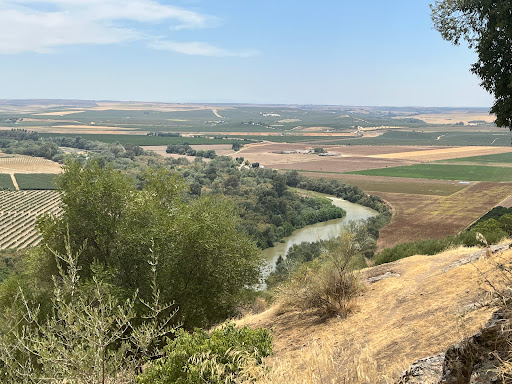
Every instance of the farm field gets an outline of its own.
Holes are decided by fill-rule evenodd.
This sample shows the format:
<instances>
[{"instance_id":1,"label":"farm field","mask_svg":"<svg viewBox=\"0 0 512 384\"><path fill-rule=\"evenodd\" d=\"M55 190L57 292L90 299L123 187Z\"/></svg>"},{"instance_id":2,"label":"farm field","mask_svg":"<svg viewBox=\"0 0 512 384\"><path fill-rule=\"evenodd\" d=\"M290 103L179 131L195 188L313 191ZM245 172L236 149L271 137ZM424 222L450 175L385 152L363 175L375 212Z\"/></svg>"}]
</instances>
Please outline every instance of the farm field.
<instances>
[{"instance_id":1,"label":"farm field","mask_svg":"<svg viewBox=\"0 0 512 384\"><path fill-rule=\"evenodd\" d=\"M0 190L13 190L16 188L15 187L11 178L11 175L7 174L0 174Z\"/></svg>"},{"instance_id":2,"label":"farm field","mask_svg":"<svg viewBox=\"0 0 512 384\"><path fill-rule=\"evenodd\" d=\"M14 174L16 180L18 184L20 190L53 190L57 188L53 181L57 174L41 173L32 173L30 174Z\"/></svg>"},{"instance_id":3,"label":"farm field","mask_svg":"<svg viewBox=\"0 0 512 384\"><path fill-rule=\"evenodd\" d=\"M0 173L61 173L61 164L42 158L20 155L5 154L0 152Z\"/></svg>"},{"instance_id":4,"label":"farm field","mask_svg":"<svg viewBox=\"0 0 512 384\"><path fill-rule=\"evenodd\" d=\"M37 216L46 213L59 214L61 210L60 206L61 202L59 193L55 191L0 191L0 249L15 248L20 249L36 245L41 240L34 226Z\"/></svg>"},{"instance_id":5,"label":"farm field","mask_svg":"<svg viewBox=\"0 0 512 384\"><path fill-rule=\"evenodd\" d=\"M391 223L382 229L378 244L379 250L392 246L398 243L420 239L439 238L455 234L467 227L491 209L512 195L512 183L498 183L482 182L470 186L449 196L441 196L395 193L379 192L375 194L381 197L393 206L395 214Z\"/></svg>"},{"instance_id":6,"label":"farm field","mask_svg":"<svg viewBox=\"0 0 512 384\"><path fill-rule=\"evenodd\" d=\"M512 182L512 168L490 166L470 165L440 164L417 164L399 167L380 169L370 169L362 171L355 171L354 173L372 176L381 176L398 177L417 178L430 179L476 181Z\"/></svg>"},{"instance_id":7,"label":"farm field","mask_svg":"<svg viewBox=\"0 0 512 384\"><path fill-rule=\"evenodd\" d=\"M327 146L295 143L291 144L282 144L265 142L245 146L238 154L251 162L259 162L269 168L317 172L335 172L340 173L373 169L390 168L416 164L427 161L448 160L458 157L475 154L484 155L500 152L507 153L512 152L512 147L476 147L472 146L460 147L450 147L442 146L438 147L424 146L346 146L340 145L336 146L328 145ZM326 156L322 157L315 154L289 153L283 154L278 152L304 150L321 146L325 151L336 154L336 156ZM381 176L396 176L386 174Z\"/></svg>"},{"instance_id":8,"label":"farm field","mask_svg":"<svg viewBox=\"0 0 512 384\"><path fill-rule=\"evenodd\" d=\"M463 157L449 160L450 163L454 162L463 163L471 163L494 164L501 164L499 165L508 164L512 164L512 153L496 153L498 154L484 155L479 156Z\"/></svg>"},{"instance_id":9,"label":"farm field","mask_svg":"<svg viewBox=\"0 0 512 384\"><path fill-rule=\"evenodd\" d=\"M370 194L376 194L376 192L384 192L427 195L448 196L470 186L467 184L463 184L454 181L440 180L431 180L407 178L380 177L376 177L361 175L315 172L300 172L303 176L340 180L348 184L354 185L359 187Z\"/></svg>"}]
</instances>

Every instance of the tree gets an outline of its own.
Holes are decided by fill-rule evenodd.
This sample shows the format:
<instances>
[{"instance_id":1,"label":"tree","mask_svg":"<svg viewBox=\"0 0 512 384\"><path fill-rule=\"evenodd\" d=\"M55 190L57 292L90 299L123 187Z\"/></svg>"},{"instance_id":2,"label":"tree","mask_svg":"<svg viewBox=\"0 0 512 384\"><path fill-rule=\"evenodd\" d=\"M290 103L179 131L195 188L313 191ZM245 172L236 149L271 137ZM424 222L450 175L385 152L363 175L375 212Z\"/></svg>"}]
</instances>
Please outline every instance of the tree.
<instances>
[{"instance_id":1,"label":"tree","mask_svg":"<svg viewBox=\"0 0 512 384\"><path fill-rule=\"evenodd\" d=\"M494 96L495 101L490 113L495 113L497 117L495 123L500 127L507 127L512 130L512 2L502 0L443 0L431 5L432 17L435 29L439 31L444 39L458 45L462 39L467 41L469 47L474 49L478 56L478 61L472 65L471 71L481 79L481 85Z\"/></svg>"},{"instance_id":2,"label":"tree","mask_svg":"<svg viewBox=\"0 0 512 384\"><path fill-rule=\"evenodd\" d=\"M218 197L202 196L188 202L184 200L185 183L176 173L163 169L149 170L140 176L141 188L137 190L129 178L108 165L104 167L92 160L82 167L78 162L67 163L57 183L64 205L61 217L48 216L40 220L38 227L43 239L32 255L32 274L40 286L51 292L51 276L58 276L58 268L50 248L63 255L66 249L65 238L68 230L72 249L83 247L79 266L81 278L88 279L92 276L92 266L98 263L111 272L113 284L120 300L129 299L136 291L142 300L148 300L152 297L151 274L147 267L151 250L161 255L158 267L158 288L162 293L162 300L175 302L180 309L176 317L187 329L208 326L234 314L250 288L259 282L261 256L255 244L238 227L239 217L233 203Z\"/></svg>"}]
</instances>

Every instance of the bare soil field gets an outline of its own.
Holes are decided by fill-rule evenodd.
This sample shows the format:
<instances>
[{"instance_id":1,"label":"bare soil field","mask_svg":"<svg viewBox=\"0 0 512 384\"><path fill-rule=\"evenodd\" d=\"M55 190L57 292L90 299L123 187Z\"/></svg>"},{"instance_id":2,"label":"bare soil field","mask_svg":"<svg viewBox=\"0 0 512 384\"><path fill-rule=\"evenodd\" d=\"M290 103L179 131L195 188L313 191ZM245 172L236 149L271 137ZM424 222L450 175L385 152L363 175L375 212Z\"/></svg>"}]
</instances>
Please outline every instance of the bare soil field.
<instances>
[{"instance_id":1,"label":"bare soil field","mask_svg":"<svg viewBox=\"0 0 512 384\"><path fill-rule=\"evenodd\" d=\"M357 186L366 192L372 194L376 194L376 192L384 192L414 194L427 195L448 196L465 188L476 183L464 184L455 181L443 180L435 180L404 178L399 179L392 177L380 177L361 175L314 172L299 172L304 176L316 178L322 178L340 180L349 184Z\"/></svg>"},{"instance_id":2,"label":"bare soil field","mask_svg":"<svg viewBox=\"0 0 512 384\"><path fill-rule=\"evenodd\" d=\"M219 156L228 156L234 154L234 152L232 149L232 145L230 144L218 144L216 145L191 145L191 147L195 150L215 150L216 154Z\"/></svg>"},{"instance_id":3,"label":"bare soil field","mask_svg":"<svg viewBox=\"0 0 512 384\"><path fill-rule=\"evenodd\" d=\"M512 147L502 147L468 146L466 147L460 147L428 149L424 150L409 151L372 155L368 155L369 157L395 159L406 159L420 161L433 161L467 157L471 156L486 155L512 152Z\"/></svg>"},{"instance_id":4,"label":"bare soil field","mask_svg":"<svg viewBox=\"0 0 512 384\"><path fill-rule=\"evenodd\" d=\"M449 196L442 196L396 193L380 192L374 193L391 204L395 211L392 222L381 230L378 246L379 250L390 247L399 243L421 239L438 238L456 234L467 227L488 211L512 195L512 183L479 182Z\"/></svg>"},{"instance_id":5,"label":"bare soil field","mask_svg":"<svg viewBox=\"0 0 512 384\"><path fill-rule=\"evenodd\" d=\"M373 159L365 157L346 157L340 156L326 157L322 157L312 154L308 155L297 155L293 158L294 155L268 155L263 164L267 167L278 169L300 170L305 171L332 172L346 172L394 167L414 164L417 162L404 160L386 159ZM281 159L277 156L286 156L286 159Z\"/></svg>"},{"instance_id":6,"label":"bare soil field","mask_svg":"<svg viewBox=\"0 0 512 384\"><path fill-rule=\"evenodd\" d=\"M50 174L59 173L63 170L62 169L60 164L43 158L19 155L13 155L0 153L0 173L52 173Z\"/></svg>"},{"instance_id":7,"label":"bare soil field","mask_svg":"<svg viewBox=\"0 0 512 384\"><path fill-rule=\"evenodd\" d=\"M259 162L269 168L324 172L346 172L409 165L417 163L451 159L476 155L483 155L512 152L512 147L484 147L468 146L460 147L402 146L321 146L328 152L335 153L339 156L325 156L321 157L315 154L279 154L280 151L287 151L304 150L318 146L303 143L295 144L259 143L246 146L238 154L253 162Z\"/></svg>"}]
</instances>

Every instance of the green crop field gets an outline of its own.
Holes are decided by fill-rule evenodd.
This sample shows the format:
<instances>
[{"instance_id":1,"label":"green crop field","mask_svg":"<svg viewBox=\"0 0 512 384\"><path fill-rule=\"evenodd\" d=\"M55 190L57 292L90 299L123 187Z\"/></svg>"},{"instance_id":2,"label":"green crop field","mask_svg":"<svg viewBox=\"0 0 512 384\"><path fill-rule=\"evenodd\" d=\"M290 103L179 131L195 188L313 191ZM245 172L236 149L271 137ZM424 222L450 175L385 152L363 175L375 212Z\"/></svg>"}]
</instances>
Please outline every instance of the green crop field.
<instances>
[{"instance_id":1,"label":"green crop field","mask_svg":"<svg viewBox=\"0 0 512 384\"><path fill-rule=\"evenodd\" d=\"M355 174L375 176L402 177L447 180L478 181L512 182L512 168L472 165L430 164L418 164L414 165L370 170L351 172L347 172L350 174Z\"/></svg>"},{"instance_id":2,"label":"green crop field","mask_svg":"<svg viewBox=\"0 0 512 384\"><path fill-rule=\"evenodd\" d=\"M499 163L508 163L512 164L512 153L500 153L502 154L485 155L460 158L452 159L448 160L444 160L441 162L461 162L482 163L486 164Z\"/></svg>"},{"instance_id":3,"label":"green crop field","mask_svg":"<svg viewBox=\"0 0 512 384\"><path fill-rule=\"evenodd\" d=\"M13 190L15 189L10 175L8 174L0 174L0 190Z\"/></svg>"},{"instance_id":4,"label":"green crop field","mask_svg":"<svg viewBox=\"0 0 512 384\"><path fill-rule=\"evenodd\" d=\"M61 212L61 202L59 193L55 191L0 191L0 249L13 248L21 249L37 244L40 240L39 234L35 228L36 219L39 215L47 213L58 214Z\"/></svg>"},{"instance_id":5,"label":"green crop field","mask_svg":"<svg viewBox=\"0 0 512 384\"><path fill-rule=\"evenodd\" d=\"M20 190L52 190L57 189L53 181L57 174L51 174L43 173L41 174L15 174L15 177L18 183Z\"/></svg>"},{"instance_id":6,"label":"green crop field","mask_svg":"<svg viewBox=\"0 0 512 384\"><path fill-rule=\"evenodd\" d=\"M510 132L503 130L503 133L489 132L432 132L398 131L392 131L386 132L380 136L371 138L324 138L323 142L319 141L318 144L322 144L359 145L412 145L453 146L510 146L512 135Z\"/></svg>"}]
</instances>

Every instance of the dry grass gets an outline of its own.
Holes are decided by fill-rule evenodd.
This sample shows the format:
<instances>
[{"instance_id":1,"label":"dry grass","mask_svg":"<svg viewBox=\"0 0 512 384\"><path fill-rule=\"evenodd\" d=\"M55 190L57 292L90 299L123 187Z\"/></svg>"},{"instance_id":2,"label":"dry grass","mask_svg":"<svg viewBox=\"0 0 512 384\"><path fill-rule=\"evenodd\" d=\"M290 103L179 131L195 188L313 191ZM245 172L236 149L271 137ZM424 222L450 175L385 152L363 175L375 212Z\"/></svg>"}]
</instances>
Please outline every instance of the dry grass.
<instances>
[{"instance_id":1,"label":"dry grass","mask_svg":"<svg viewBox=\"0 0 512 384\"><path fill-rule=\"evenodd\" d=\"M41 113L36 113L32 115L43 116L62 116L72 114L82 113L86 111L84 110L68 110L64 111L53 112ZM27 119L23 119L26 121L27 121Z\"/></svg>"},{"instance_id":2,"label":"dry grass","mask_svg":"<svg viewBox=\"0 0 512 384\"><path fill-rule=\"evenodd\" d=\"M474 263L448 268L454 263L464 258L475 250L460 248L432 256L416 256L362 271L365 276L378 276L390 271L401 276L385 279L368 286L366 290L357 300L357 309L343 319L334 319L321 323L317 317L307 311L281 313L274 307L261 314L246 317L239 322L256 327L262 326L274 329L274 356L267 361L272 367L271 374L260 383L326 383L367 384L390 383L415 360L441 352L464 337L472 335L488 320L493 309L485 306L462 315L463 309L474 303L488 298L489 290L482 277L481 271L492 279L495 273L493 260L480 260ZM512 250L501 255L508 260L512 259Z\"/></svg>"},{"instance_id":3,"label":"dry grass","mask_svg":"<svg viewBox=\"0 0 512 384\"><path fill-rule=\"evenodd\" d=\"M487 113L475 113L467 111L453 111L449 113L422 114L411 116L424 121L430 124L454 124L461 121L466 124L470 121L475 121L479 120L484 121L491 123L496 119L495 115L491 115Z\"/></svg>"}]
</instances>

